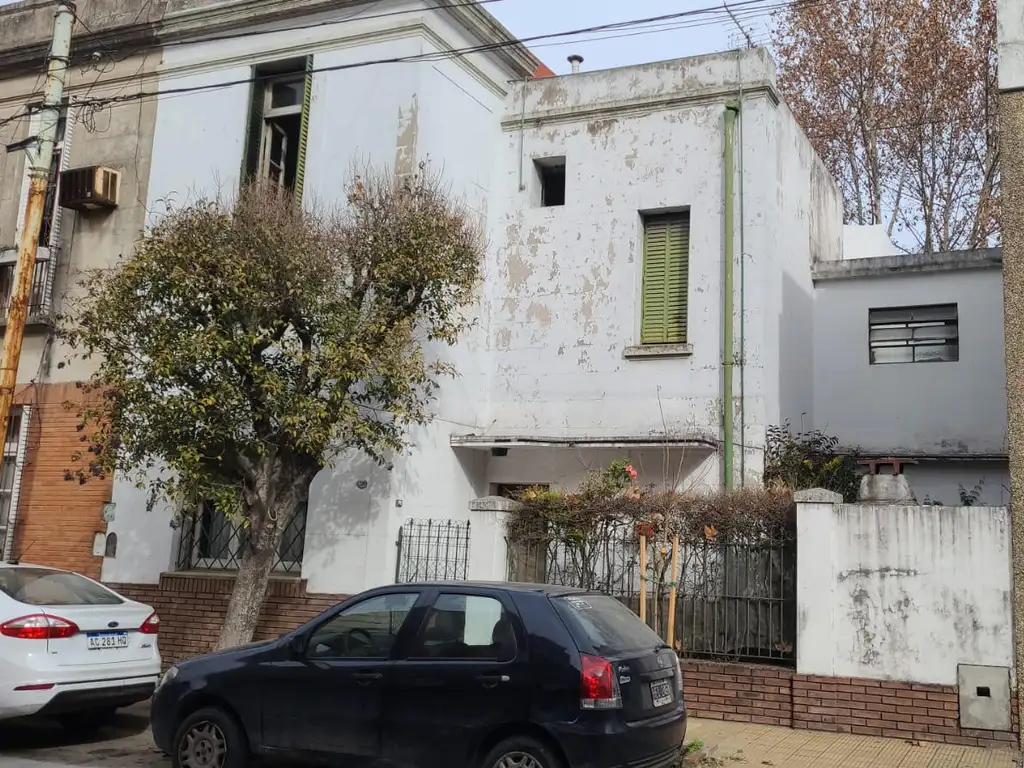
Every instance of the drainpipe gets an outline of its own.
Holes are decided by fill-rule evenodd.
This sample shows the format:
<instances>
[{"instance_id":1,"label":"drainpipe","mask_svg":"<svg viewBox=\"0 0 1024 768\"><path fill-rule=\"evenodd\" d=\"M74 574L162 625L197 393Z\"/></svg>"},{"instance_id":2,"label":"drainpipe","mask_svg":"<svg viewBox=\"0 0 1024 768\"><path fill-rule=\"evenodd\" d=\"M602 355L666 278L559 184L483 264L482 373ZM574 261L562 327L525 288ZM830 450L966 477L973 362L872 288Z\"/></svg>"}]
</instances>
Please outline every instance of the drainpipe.
<instances>
[{"instance_id":1,"label":"drainpipe","mask_svg":"<svg viewBox=\"0 0 1024 768\"><path fill-rule=\"evenodd\" d=\"M746 487L746 427L745 379L746 349L745 328L746 319L745 310L745 263L748 255L745 249L745 238L744 181L745 177L744 162L744 121L742 109L744 98L742 65L743 49L738 49L737 54L737 76L739 91L738 101L737 132L738 159L739 229L739 360L739 430L740 434L739 463L740 487Z\"/></svg>"},{"instance_id":2,"label":"drainpipe","mask_svg":"<svg viewBox=\"0 0 1024 768\"><path fill-rule=\"evenodd\" d=\"M723 425L724 483L726 489L734 488L734 423L733 380L735 363L733 339L734 335L734 222L735 144L736 120L739 113L739 105L735 102L727 102L724 114L724 242L723 265L723 372L722 395L724 421Z\"/></svg>"}]
</instances>

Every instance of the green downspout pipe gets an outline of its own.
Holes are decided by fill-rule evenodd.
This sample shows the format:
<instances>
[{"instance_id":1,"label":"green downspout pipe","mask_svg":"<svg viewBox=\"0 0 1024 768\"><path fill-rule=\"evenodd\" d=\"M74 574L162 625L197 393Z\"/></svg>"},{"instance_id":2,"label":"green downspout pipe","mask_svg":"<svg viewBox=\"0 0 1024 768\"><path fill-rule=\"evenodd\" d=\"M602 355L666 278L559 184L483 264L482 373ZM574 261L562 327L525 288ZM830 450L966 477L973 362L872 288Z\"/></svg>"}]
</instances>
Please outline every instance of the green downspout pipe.
<instances>
[{"instance_id":1,"label":"green downspout pipe","mask_svg":"<svg viewBox=\"0 0 1024 768\"><path fill-rule=\"evenodd\" d=\"M724 484L726 489L734 488L734 422L733 383L735 362L734 347L734 221L735 145L736 119L739 113L739 103L727 102L724 114L724 226L723 285L724 302L723 309L723 375L722 390L723 416Z\"/></svg>"}]
</instances>

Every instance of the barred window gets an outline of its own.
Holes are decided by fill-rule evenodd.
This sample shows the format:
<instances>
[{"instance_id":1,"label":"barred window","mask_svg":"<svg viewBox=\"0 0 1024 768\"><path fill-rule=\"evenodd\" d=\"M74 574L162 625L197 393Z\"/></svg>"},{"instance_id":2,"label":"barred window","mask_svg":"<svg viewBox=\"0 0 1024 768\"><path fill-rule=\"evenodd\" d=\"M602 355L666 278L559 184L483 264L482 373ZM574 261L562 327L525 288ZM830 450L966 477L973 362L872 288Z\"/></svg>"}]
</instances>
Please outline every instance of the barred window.
<instances>
[{"instance_id":1,"label":"barred window","mask_svg":"<svg viewBox=\"0 0 1024 768\"><path fill-rule=\"evenodd\" d=\"M956 304L946 304L895 308L869 309L869 352L871 365L884 364L959 361L958 313Z\"/></svg>"}]
</instances>

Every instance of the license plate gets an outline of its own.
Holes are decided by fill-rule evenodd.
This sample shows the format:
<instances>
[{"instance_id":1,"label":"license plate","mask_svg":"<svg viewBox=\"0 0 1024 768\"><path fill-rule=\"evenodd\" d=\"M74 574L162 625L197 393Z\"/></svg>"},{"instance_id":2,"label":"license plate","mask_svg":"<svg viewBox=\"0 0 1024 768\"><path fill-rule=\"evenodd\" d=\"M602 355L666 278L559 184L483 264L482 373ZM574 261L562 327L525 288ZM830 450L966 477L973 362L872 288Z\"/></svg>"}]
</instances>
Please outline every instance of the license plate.
<instances>
[{"instance_id":1,"label":"license plate","mask_svg":"<svg viewBox=\"0 0 1024 768\"><path fill-rule=\"evenodd\" d=\"M674 699L671 680L658 680L650 683L652 700L653 707L658 708L672 703Z\"/></svg>"},{"instance_id":2,"label":"license plate","mask_svg":"<svg viewBox=\"0 0 1024 768\"><path fill-rule=\"evenodd\" d=\"M87 634L87 646L88 650L102 650L127 648L129 645L129 639L127 633L123 632L115 632L113 633L103 633Z\"/></svg>"}]
</instances>

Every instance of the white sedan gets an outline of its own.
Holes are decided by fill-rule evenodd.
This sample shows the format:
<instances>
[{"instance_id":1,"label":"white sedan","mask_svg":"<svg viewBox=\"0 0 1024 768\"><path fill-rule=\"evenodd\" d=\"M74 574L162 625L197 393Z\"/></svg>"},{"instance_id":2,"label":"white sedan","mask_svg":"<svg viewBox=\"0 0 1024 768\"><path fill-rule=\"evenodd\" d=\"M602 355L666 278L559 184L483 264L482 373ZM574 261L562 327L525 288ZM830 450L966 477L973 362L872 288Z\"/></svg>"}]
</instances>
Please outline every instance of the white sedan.
<instances>
[{"instance_id":1,"label":"white sedan","mask_svg":"<svg viewBox=\"0 0 1024 768\"><path fill-rule=\"evenodd\" d=\"M101 723L117 709L150 698L158 681L162 665L157 645L159 618L151 607L127 599L98 583L76 573L44 567L0 562L0 719L32 715L57 716L67 727L93 728Z\"/></svg>"}]
</instances>

